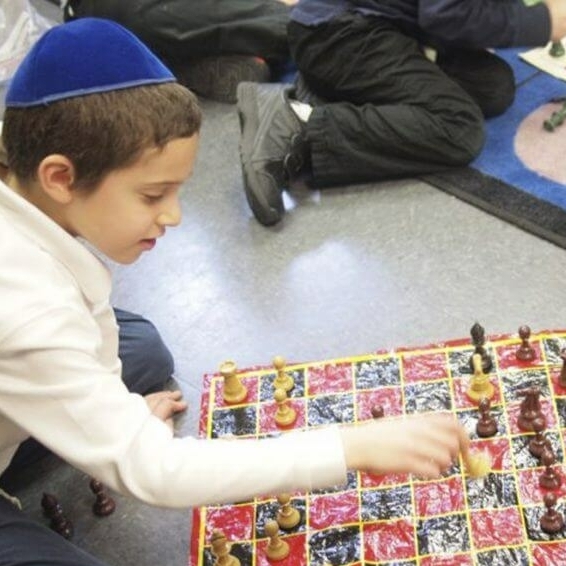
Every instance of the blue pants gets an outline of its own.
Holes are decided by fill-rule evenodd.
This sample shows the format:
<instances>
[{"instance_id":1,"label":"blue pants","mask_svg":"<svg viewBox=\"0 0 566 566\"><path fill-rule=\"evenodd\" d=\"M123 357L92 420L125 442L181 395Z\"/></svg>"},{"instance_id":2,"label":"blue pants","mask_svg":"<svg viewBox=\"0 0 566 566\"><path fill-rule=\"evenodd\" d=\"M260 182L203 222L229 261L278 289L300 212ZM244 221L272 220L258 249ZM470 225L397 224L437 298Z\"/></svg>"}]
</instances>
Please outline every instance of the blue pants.
<instances>
[{"instance_id":1,"label":"blue pants","mask_svg":"<svg viewBox=\"0 0 566 566\"><path fill-rule=\"evenodd\" d=\"M45 566L104 566L103 563L88 555L50 529L27 518L24 514L0 495L0 566L27 566L31 564ZM138 315L115 309L116 316L119 327L119 353L122 363L122 377L129 390L143 395L161 390L172 374L174 367L172 357L154 326L150 322ZM19 470L31 465L48 452L45 448L34 440L30 439L21 445L8 469L0 479L0 485L8 488L15 479Z\"/></svg>"}]
</instances>

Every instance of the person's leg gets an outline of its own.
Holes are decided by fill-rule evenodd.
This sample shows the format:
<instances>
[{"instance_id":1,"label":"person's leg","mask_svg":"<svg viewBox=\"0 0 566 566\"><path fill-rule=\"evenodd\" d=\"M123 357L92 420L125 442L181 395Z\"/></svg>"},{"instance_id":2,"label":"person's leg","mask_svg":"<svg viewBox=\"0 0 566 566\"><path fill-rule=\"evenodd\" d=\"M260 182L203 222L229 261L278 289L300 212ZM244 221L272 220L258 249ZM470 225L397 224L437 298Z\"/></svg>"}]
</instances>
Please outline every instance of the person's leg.
<instances>
[{"instance_id":1,"label":"person's leg","mask_svg":"<svg viewBox=\"0 0 566 566\"><path fill-rule=\"evenodd\" d=\"M289 57L286 26L289 20L290 7L279 0L201 0L197 1L177 0L161 0L157 2L150 0L69 0L65 13L65 20L90 16L106 18L116 21L132 31L158 54L167 60L186 60L203 57L234 54L258 56L268 61L286 61Z\"/></svg>"},{"instance_id":2,"label":"person's leg","mask_svg":"<svg viewBox=\"0 0 566 566\"><path fill-rule=\"evenodd\" d=\"M349 14L325 25L310 29L291 21L289 28L289 39L293 56L305 80L314 92L328 101L327 105L315 106L306 127L306 136L310 145L314 182L319 186L379 180L386 178L413 176L469 163L479 151L484 139L482 114L475 101L434 63L426 58L418 42L383 20Z\"/></svg>"},{"instance_id":3,"label":"person's leg","mask_svg":"<svg viewBox=\"0 0 566 566\"><path fill-rule=\"evenodd\" d=\"M306 84L316 95L328 103L315 105L311 111L292 102L293 92L283 85L277 90L263 85L241 84L238 93L238 109L241 129L240 154L246 197L255 216L261 224L270 225L281 220L284 210L281 192L300 171L302 164L311 163L311 182L319 187L375 181L391 178L410 177L468 164L479 153L484 141L483 114L473 98L435 64L427 59L417 41L382 19L348 13L330 22L314 27L307 27L291 21L287 29L293 57Z\"/></svg>"},{"instance_id":4,"label":"person's leg","mask_svg":"<svg viewBox=\"0 0 566 566\"><path fill-rule=\"evenodd\" d=\"M143 395L163 390L166 383L172 376L174 369L173 358L153 324L139 315L119 309L114 309L119 329L119 354L122 364L122 378L129 391ZM30 438L21 444L14 456L9 466L0 477L0 485L12 483L16 478L19 471L26 468L50 452L34 439Z\"/></svg>"},{"instance_id":5,"label":"person's leg","mask_svg":"<svg viewBox=\"0 0 566 566\"><path fill-rule=\"evenodd\" d=\"M157 53L172 70L180 82L200 96L227 103L235 103L237 85L243 81L267 82L290 60L286 29L291 8L279 0L202 0L190 2L183 0L140 1L92 0L70 0L65 9L65 20L89 16L103 17L117 21L132 31Z\"/></svg>"},{"instance_id":6,"label":"person's leg","mask_svg":"<svg viewBox=\"0 0 566 566\"><path fill-rule=\"evenodd\" d=\"M102 562L87 554L53 531L27 518L24 513L0 495L0 566L29 566L33 565L50 566L106 566Z\"/></svg>"},{"instance_id":7,"label":"person's leg","mask_svg":"<svg viewBox=\"0 0 566 566\"><path fill-rule=\"evenodd\" d=\"M486 50L471 50L448 47L444 50L439 50L436 61L439 66L446 74L460 85L477 102L486 118L497 116L506 111L513 102L516 90L514 73L510 65L496 54Z\"/></svg>"},{"instance_id":8,"label":"person's leg","mask_svg":"<svg viewBox=\"0 0 566 566\"><path fill-rule=\"evenodd\" d=\"M173 357L163 341L158 331L152 323L139 315L116 308L114 309L119 329L119 356L122 362L122 379L130 391L142 395L163 390L166 383L173 375L174 367Z\"/></svg>"}]
</instances>

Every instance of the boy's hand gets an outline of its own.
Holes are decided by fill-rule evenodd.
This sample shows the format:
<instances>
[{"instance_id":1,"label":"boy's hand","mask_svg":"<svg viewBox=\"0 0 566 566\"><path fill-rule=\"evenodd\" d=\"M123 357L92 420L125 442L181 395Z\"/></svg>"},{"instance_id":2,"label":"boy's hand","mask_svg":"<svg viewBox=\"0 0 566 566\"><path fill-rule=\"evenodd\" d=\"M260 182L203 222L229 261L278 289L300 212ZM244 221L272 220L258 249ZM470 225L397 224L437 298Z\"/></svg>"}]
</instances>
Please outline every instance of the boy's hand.
<instances>
[{"instance_id":1,"label":"boy's hand","mask_svg":"<svg viewBox=\"0 0 566 566\"><path fill-rule=\"evenodd\" d=\"M467 462L469 455L469 440L465 431L453 416L447 413L440 413L394 418L386 418L370 421L354 426L346 426L341 429L347 467L378 474L393 473L410 473L423 478L433 478L438 477L456 462L460 453Z\"/></svg>"},{"instance_id":2,"label":"boy's hand","mask_svg":"<svg viewBox=\"0 0 566 566\"><path fill-rule=\"evenodd\" d=\"M154 415L163 421L173 430L173 416L178 413L187 409L187 403L181 400L182 396L181 391L163 391L146 395L144 398L152 414Z\"/></svg>"}]
</instances>

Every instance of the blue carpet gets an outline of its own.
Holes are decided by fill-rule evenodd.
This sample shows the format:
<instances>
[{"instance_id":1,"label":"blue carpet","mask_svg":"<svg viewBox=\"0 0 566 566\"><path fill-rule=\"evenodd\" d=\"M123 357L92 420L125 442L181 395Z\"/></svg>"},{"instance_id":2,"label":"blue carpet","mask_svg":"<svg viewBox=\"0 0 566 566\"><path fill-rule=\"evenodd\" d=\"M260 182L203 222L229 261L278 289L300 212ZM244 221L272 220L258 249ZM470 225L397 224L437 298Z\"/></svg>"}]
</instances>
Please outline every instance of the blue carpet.
<instances>
[{"instance_id":1,"label":"blue carpet","mask_svg":"<svg viewBox=\"0 0 566 566\"><path fill-rule=\"evenodd\" d=\"M503 115L486 121L487 139L482 152L469 167L425 176L424 180L488 212L546 239L566 248L566 186L545 178L526 168L514 153L514 136L522 121L535 110L552 99L566 96L566 83L549 75L522 61L519 57L520 50L510 49L497 52L514 68L517 86L516 98L511 108ZM552 134L549 132L549 142L552 143Z\"/></svg>"}]
</instances>

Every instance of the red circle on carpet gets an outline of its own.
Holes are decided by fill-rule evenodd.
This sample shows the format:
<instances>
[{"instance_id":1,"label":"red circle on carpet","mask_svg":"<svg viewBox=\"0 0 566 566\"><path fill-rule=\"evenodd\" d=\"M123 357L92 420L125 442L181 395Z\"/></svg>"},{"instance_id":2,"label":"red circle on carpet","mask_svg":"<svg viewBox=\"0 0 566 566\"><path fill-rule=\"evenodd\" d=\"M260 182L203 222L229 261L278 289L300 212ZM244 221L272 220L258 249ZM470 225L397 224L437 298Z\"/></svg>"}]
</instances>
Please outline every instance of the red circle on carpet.
<instances>
[{"instance_id":1,"label":"red circle on carpet","mask_svg":"<svg viewBox=\"0 0 566 566\"><path fill-rule=\"evenodd\" d=\"M566 185L566 121L551 132L544 129L543 124L553 113L562 107L562 103L549 103L538 108L524 119L520 125L517 132L514 145L515 153L527 168L548 179Z\"/></svg>"}]
</instances>

